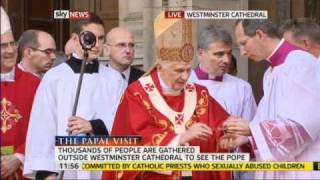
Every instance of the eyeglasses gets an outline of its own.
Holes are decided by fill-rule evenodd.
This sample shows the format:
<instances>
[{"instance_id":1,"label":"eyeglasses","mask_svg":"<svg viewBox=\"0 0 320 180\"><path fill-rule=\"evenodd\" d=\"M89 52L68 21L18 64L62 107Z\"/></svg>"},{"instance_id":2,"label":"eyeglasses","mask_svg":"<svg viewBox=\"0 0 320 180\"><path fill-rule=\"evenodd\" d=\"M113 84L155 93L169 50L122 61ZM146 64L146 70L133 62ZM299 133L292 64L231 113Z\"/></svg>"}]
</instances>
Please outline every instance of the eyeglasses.
<instances>
[{"instance_id":1,"label":"eyeglasses","mask_svg":"<svg viewBox=\"0 0 320 180\"><path fill-rule=\"evenodd\" d=\"M39 51L44 53L48 56L51 54L56 54L56 50L51 48L50 48L43 50L37 48L29 47L32 49L36 51Z\"/></svg>"},{"instance_id":2,"label":"eyeglasses","mask_svg":"<svg viewBox=\"0 0 320 180\"><path fill-rule=\"evenodd\" d=\"M135 45L134 43L128 43L120 42L122 43L113 44L109 44L107 45L113 46L120 49L124 49L128 47L130 49L134 49Z\"/></svg>"},{"instance_id":3,"label":"eyeglasses","mask_svg":"<svg viewBox=\"0 0 320 180\"><path fill-rule=\"evenodd\" d=\"M4 50L8 48L9 46L15 48L17 47L17 43L14 41L13 41L6 43L2 43L0 44L1 48L1 50Z\"/></svg>"}]
</instances>

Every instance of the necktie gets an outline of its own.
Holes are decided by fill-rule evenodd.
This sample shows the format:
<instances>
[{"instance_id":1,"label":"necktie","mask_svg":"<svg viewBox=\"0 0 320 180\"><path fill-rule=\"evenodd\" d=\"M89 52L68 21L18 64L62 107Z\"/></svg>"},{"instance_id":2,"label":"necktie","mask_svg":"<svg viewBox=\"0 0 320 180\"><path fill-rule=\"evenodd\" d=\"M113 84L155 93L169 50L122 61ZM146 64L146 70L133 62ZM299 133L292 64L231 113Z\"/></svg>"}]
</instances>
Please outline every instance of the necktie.
<instances>
[{"instance_id":1,"label":"necktie","mask_svg":"<svg viewBox=\"0 0 320 180\"><path fill-rule=\"evenodd\" d=\"M126 78L124 74L122 73L120 73L123 79L126 80Z\"/></svg>"}]
</instances>

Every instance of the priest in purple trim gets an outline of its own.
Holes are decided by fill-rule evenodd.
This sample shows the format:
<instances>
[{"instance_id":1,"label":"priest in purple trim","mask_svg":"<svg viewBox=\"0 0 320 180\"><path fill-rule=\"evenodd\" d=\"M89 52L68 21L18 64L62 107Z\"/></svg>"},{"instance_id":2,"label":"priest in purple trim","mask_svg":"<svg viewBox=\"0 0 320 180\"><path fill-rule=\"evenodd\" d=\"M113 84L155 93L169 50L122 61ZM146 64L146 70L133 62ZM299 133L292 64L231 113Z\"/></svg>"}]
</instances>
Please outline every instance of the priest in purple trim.
<instances>
[{"instance_id":1,"label":"priest in purple trim","mask_svg":"<svg viewBox=\"0 0 320 180\"><path fill-rule=\"evenodd\" d=\"M251 85L247 82L237 77L227 74L228 69L230 65L232 56L232 39L230 34L222 28L214 25L209 25L200 30L198 37L198 42L197 55L199 64L196 68L192 70L189 79L191 82L205 86L208 90L211 97L213 97L231 116L241 117L250 121L252 120L255 114L257 106L253 95ZM252 179L252 174L249 172L236 172L233 176L235 180L242 179ZM248 146L245 145L236 151L248 152Z\"/></svg>"},{"instance_id":2,"label":"priest in purple trim","mask_svg":"<svg viewBox=\"0 0 320 180\"><path fill-rule=\"evenodd\" d=\"M256 115L251 123L239 118L225 122L224 126L229 134L225 136L225 140L222 146L233 146L241 143L241 135L250 136L250 142L257 149L256 154L257 161L320 161L320 127L318 124L320 121L320 115L319 111L320 103L320 67L318 62L315 57L305 51L298 48L279 38L277 29L272 23L267 20L240 20L236 22L235 31L235 36L240 47L240 52L255 61L267 60L270 64L270 66L265 73L263 81L264 96L259 104ZM320 171L264 171L255 173L255 179L320 179ZM226 140L229 138L234 138L232 142Z\"/></svg>"},{"instance_id":3,"label":"priest in purple trim","mask_svg":"<svg viewBox=\"0 0 320 180\"><path fill-rule=\"evenodd\" d=\"M210 25L200 30L198 37L198 42L197 55L199 64L191 73L189 80L192 82L205 86L208 90L211 96L231 115L244 118L250 121L254 117L256 109L256 103L252 91L251 85L247 82L237 77L227 74L228 68L230 64L232 55L232 39L230 34L222 28L214 25Z\"/></svg>"}]
</instances>

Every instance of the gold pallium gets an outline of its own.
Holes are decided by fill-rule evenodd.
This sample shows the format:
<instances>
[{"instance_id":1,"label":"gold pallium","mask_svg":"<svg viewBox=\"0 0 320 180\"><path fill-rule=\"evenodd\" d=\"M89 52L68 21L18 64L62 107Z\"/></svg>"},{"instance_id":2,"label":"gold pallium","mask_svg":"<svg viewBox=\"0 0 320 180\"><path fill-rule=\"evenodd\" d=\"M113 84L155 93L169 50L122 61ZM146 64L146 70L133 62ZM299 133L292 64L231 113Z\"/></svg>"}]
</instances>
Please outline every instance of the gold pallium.
<instances>
[{"instance_id":1,"label":"gold pallium","mask_svg":"<svg viewBox=\"0 0 320 180\"><path fill-rule=\"evenodd\" d=\"M5 98L4 97L1 101L1 120L2 122L1 131L4 133L11 129L14 124L19 122L19 121L22 117L22 116L18 110L16 109L15 108L10 101Z\"/></svg>"}]
</instances>

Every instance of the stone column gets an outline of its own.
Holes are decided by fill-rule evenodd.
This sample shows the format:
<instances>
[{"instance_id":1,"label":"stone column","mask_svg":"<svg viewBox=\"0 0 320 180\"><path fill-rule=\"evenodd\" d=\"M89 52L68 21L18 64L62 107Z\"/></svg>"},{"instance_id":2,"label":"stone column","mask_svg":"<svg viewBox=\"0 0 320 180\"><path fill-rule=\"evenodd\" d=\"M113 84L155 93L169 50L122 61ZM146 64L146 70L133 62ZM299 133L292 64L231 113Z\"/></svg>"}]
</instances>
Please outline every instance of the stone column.
<instances>
[{"instance_id":1,"label":"stone column","mask_svg":"<svg viewBox=\"0 0 320 180\"><path fill-rule=\"evenodd\" d=\"M136 1L128 0L119 0L119 26L125 27L129 29L133 34L135 38L135 59L133 63L133 65L141 67L143 67L144 63L143 61L144 59L143 49L144 49L143 28L143 0L134 0Z\"/></svg>"}]
</instances>

